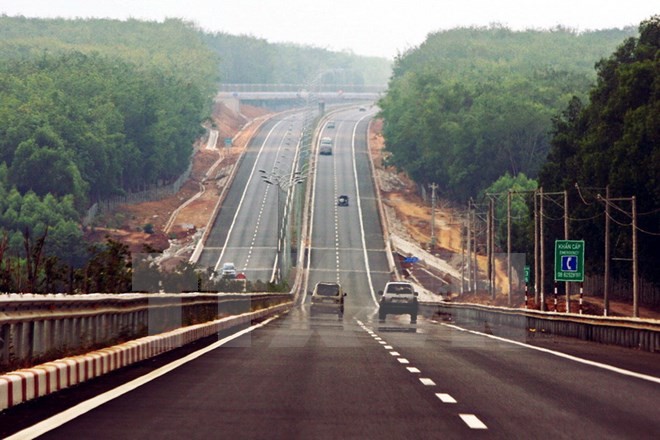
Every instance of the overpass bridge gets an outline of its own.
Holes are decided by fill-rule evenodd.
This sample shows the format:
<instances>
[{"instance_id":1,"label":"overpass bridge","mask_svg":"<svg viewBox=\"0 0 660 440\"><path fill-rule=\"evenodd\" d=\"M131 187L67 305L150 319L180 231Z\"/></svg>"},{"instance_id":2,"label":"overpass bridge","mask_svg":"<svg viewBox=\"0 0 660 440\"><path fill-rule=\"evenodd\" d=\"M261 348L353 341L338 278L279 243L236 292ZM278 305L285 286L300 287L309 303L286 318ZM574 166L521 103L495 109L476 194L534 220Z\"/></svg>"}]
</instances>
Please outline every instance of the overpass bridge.
<instances>
[{"instance_id":1,"label":"overpass bridge","mask_svg":"<svg viewBox=\"0 0 660 440\"><path fill-rule=\"evenodd\" d=\"M312 90L309 85L295 84L220 84L218 93L215 98L216 102L222 102L230 108L237 110L240 103L279 109L302 106L319 103L334 104L352 102L374 102L382 97L386 89L386 85L325 84L315 85Z\"/></svg>"}]
</instances>

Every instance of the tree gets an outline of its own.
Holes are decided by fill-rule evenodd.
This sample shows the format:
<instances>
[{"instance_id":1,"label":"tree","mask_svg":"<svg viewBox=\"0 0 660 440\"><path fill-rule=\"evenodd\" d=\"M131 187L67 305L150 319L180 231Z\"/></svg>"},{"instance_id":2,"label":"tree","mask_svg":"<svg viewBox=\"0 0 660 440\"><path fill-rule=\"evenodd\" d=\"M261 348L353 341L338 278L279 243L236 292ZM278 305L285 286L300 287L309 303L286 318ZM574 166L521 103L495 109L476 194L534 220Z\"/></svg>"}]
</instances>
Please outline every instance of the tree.
<instances>
[{"instance_id":1,"label":"tree","mask_svg":"<svg viewBox=\"0 0 660 440\"><path fill-rule=\"evenodd\" d=\"M656 269L660 261L660 242L658 225L660 220L660 16L655 16L639 24L639 37L626 39L611 55L597 63L597 82L590 94L590 101L586 106L574 99L559 119L555 119L550 155L540 174L540 185L549 190L571 189L577 184L592 196L586 200L584 194L575 194L571 202L573 218L595 218L603 215L604 207L592 197L597 193L603 194L607 185L613 197L636 197L637 203L639 232L643 237L639 242L640 271L648 279L660 281L660 275ZM603 242L603 222L578 222L572 226L575 235L594 242ZM630 256L632 242L630 227L616 229L618 252ZM597 270L602 267L603 249L599 246L592 246L588 256L589 265ZM632 218L617 209L615 220L622 224L630 224ZM620 276L628 276L629 267L618 265L612 268ZM621 210L630 212L630 206L624 206Z\"/></svg>"},{"instance_id":2,"label":"tree","mask_svg":"<svg viewBox=\"0 0 660 440\"><path fill-rule=\"evenodd\" d=\"M550 149L551 119L575 96L586 96L594 75L592 63L610 51L616 45L613 36L625 36L631 33L577 34L567 29L515 32L500 26L487 28L464 28L430 34L422 45L397 57L387 94L379 103L384 121L384 134L389 163L406 172L419 184L438 182L442 195L460 203L482 191L507 172L514 177L520 172L535 179ZM585 54L594 54L586 65Z\"/></svg>"}]
</instances>

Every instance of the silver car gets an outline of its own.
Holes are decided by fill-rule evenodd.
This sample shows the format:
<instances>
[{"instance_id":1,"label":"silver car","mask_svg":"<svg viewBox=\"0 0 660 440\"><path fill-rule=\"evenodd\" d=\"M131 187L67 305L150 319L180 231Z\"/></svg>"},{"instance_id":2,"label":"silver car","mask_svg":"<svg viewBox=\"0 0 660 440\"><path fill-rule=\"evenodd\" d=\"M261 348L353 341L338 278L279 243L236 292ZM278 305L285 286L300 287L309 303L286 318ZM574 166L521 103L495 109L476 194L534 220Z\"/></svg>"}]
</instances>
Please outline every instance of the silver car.
<instances>
[{"instance_id":1,"label":"silver car","mask_svg":"<svg viewBox=\"0 0 660 440\"><path fill-rule=\"evenodd\" d=\"M311 315L318 313L336 313L340 318L343 317L344 309L344 298L347 294L343 290L340 284L335 282L318 282L311 293L311 302L310 311Z\"/></svg>"},{"instance_id":2,"label":"silver car","mask_svg":"<svg viewBox=\"0 0 660 440\"><path fill-rule=\"evenodd\" d=\"M223 264L221 271L222 278L227 279L232 279L236 278L237 274L237 272L234 263L230 262L227 262Z\"/></svg>"}]
</instances>

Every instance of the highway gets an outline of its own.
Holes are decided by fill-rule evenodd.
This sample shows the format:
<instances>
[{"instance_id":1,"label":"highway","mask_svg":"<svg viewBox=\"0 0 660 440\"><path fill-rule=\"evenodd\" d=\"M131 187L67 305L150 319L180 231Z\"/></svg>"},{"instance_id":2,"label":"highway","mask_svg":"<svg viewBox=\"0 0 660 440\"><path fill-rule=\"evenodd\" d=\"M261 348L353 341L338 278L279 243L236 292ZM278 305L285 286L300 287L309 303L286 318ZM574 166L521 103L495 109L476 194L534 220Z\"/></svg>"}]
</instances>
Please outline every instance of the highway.
<instances>
[{"instance_id":1,"label":"highway","mask_svg":"<svg viewBox=\"0 0 660 440\"><path fill-rule=\"evenodd\" d=\"M277 255L278 203L284 204L285 197L278 192L277 178L285 182L290 174L296 148L300 140L303 117L302 112L270 119L250 142L243 159L212 228L198 263L199 267L212 267L217 270L226 262L234 262L238 271L243 272L251 280L270 281L275 267L275 259ZM273 184L266 184L264 177L269 177Z\"/></svg>"},{"instance_id":2,"label":"highway","mask_svg":"<svg viewBox=\"0 0 660 440\"><path fill-rule=\"evenodd\" d=\"M348 293L343 320L332 314L310 317L307 294L289 313L262 321L237 333L221 334L67 390L0 413L0 437L25 429L19 438L29 438L39 434L52 439L180 438L367 439L563 438L632 439L657 438L660 428L660 365L657 354L540 336L533 338L523 330L499 337L428 317L411 326L408 315L389 316L385 322L377 322L377 293L390 278L366 146L368 122L375 112L354 109L334 113L335 129L322 127L322 135L334 138L333 155L316 158L313 192L307 291L318 281L339 281ZM297 142L301 118L294 114L266 123L251 145L217 221L218 228L202 258L210 264L231 259L251 277L269 277L277 251L275 187L264 183L257 170L287 169L284 148ZM349 207L337 207L337 196L349 195ZM240 214L249 205L252 215Z\"/></svg>"}]
</instances>

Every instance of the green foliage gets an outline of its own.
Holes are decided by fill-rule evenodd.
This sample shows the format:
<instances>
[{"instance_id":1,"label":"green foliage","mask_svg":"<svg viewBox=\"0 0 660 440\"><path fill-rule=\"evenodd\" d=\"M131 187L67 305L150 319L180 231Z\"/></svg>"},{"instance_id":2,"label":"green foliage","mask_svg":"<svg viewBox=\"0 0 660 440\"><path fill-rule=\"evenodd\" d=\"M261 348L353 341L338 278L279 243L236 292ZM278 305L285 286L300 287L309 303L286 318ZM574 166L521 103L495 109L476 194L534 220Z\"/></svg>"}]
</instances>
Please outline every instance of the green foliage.
<instances>
[{"instance_id":1,"label":"green foliage","mask_svg":"<svg viewBox=\"0 0 660 440\"><path fill-rule=\"evenodd\" d=\"M533 236L528 235L529 219L531 215L528 202L537 188L537 182L521 173L514 177L506 173L485 190L484 195L492 197L495 202L496 240L501 250L507 248L507 204L508 192L511 191L511 213L512 247L519 251L528 250L528 243L533 243Z\"/></svg>"},{"instance_id":2,"label":"green foliage","mask_svg":"<svg viewBox=\"0 0 660 440\"><path fill-rule=\"evenodd\" d=\"M79 210L94 201L177 178L188 164L193 142L202 130L199 123L208 115L217 76L217 58L204 44L197 29L181 20L167 20L163 23L107 20L49 20L2 17L0 21L0 112L0 160L10 167L10 181L22 192L32 190L41 196L49 192L58 195L73 194Z\"/></svg>"},{"instance_id":3,"label":"green foliage","mask_svg":"<svg viewBox=\"0 0 660 440\"><path fill-rule=\"evenodd\" d=\"M474 197L506 173L515 176L521 173L534 178L544 162L550 146L551 119L576 95L584 97L593 79L593 63L606 54L631 30L577 34L567 29L516 32L500 27L485 28L464 28L430 34L422 45L397 57L387 95L379 102L384 120L384 135L390 163L405 171L420 184L436 182L445 196L459 202Z\"/></svg>"},{"instance_id":4,"label":"green foliage","mask_svg":"<svg viewBox=\"0 0 660 440\"><path fill-rule=\"evenodd\" d=\"M609 58L601 60L597 65L598 80L591 92L588 105L577 99L572 100L561 116L555 119L551 151L539 177L540 185L547 190L574 189L576 182L582 189L580 195L573 190L570 204L572 218L603 218L604 205L596 200L595 194L605 195L605 187L609 186L611 196L617 198L636 197L638 214L640 269L647 279L660 280L657 268L660 263L660 109L660 16L656 16L640 24L638 38L627 38ZM622 210L612 208L613 230L610 239L613 243L613 256L630 258L632 242L630 223L631 203L622 201L615 204ZM596 243L604 241L603 222L576 222L572 227L574 236ZM589 264L597 270L602 269L603 249L600 245L589 248ZM614 264L614 272L627 277L630 270L630 264Z\"/></svg>"}]
</instances>

